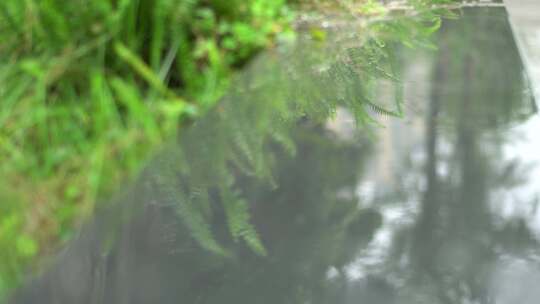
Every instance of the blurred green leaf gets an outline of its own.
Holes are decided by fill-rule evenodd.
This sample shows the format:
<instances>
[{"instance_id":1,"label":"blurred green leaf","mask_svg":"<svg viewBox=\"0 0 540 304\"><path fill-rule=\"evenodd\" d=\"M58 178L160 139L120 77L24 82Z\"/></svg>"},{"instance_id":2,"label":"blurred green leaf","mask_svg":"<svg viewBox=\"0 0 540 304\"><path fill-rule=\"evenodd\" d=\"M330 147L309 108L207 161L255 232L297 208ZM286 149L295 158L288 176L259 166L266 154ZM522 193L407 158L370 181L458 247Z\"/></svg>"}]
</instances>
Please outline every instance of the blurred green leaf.
<instances>
[{"instance_id":1,"label":"blurred green leaf","mask_svg":"<svg viewBox=\"0 0 540 304\"><path fill-rule=\"evenodd\" d=\"M17 238L16 245L17 250L20 255L27 258L32 257L36 255L38 251L38 247L36 242L31 238L30 237L25 235L22 235Z\"/></svg>"}]
</instances>

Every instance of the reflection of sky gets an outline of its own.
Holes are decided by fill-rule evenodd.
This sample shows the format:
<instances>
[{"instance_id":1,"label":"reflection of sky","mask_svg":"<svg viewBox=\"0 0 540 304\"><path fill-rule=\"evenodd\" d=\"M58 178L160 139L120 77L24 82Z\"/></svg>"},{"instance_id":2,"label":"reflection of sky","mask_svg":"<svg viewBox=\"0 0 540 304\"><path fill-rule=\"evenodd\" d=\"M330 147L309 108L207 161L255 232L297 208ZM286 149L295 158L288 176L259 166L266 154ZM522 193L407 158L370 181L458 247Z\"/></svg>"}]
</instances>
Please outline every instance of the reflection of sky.
<instances>
[{"instance_id":1,"label":"reflection of sky","mask_svg":"<svg viewBox=\"0 0 540 304\"><path fill-rule=\"evenodd\" d=\"M347 268L347 275L352 279L358 279L363 277L368 274L372 274L382 270L381 266L386 260L391 248L394 235L394 233L404 226L412 224L418 211L419 203L415 200L412 200L394 205L381 207L380 211L383 217L383 225L376 233L372 241L362 254L353 262Z\"/></svg>"},{"instance_id":2,"label":"reflection of sky","mask_svg":"<svg viewBox=\"0 0 540 304\"><path fill-rule=\"evenodd\" d=\"M404 227L412 225L416 219L420 207L421 193L425 190L426 182L423 170L408 170L404 168L403 157L408 155L413 167L422 167L426 159L422 143L424 134L423 129L415 126L414 122L423 120L422 115L410 114L408 123L398 119L391 120L386 122L386 127L379 129L378 136L379 137L376 157L384 161L374 160L367 179L363 180L357 187L356 194L363 207L375 207L381 212L383 223L366 249L361 252L356 260L347 266L347 275L352 279L360 279L369 274L374 274L384 271L382 266L388 258L396 232L400 231ZM377 204L378 198L394 191L397 186L395 177L397 172L407 171L400 179L401 186L406 188L408 193L403 199L399 199L389 204ZM408 140L403 142L401 136L406 136Z\"/></svg>"},{"instance_id":3,"label":"reflection of sky","mask_svg":"<svg viewBox=\"0 0 540 304\"><path fill-rule=\"evenodd\" d=\"M530 224L539 238L540 236L540 210L531 202L536 199L537 200L540 193L540 137L538 133L540 129L540 116L535 115L524 123L515 128L514 132L519 136L519 140L505 146L504 153L506 159L517 159L526 171L526 182L519 187L509 192L500 194L505 196L498 209L503 217L521 216L530 217Z\"/></svg>"},{"instance_id":4,"label":"reflection of sky","mask_svg":"<svg viewBox=\"0 0 540 304\"><path fill-rule=\"evenodd\" d=\"M538 264L523 260L509 258L508 260L502 259L492 275L492 280L491 284L494 295L498 301L495 303L508 304L534 304L539 302L540 294L538 287L540 283L540 269L538 269Z\"/></svg>"},{"instance_id":5,"label":"reflection of sky","mask_svg":"<svg viewBox=\"0 0 540 304\"><path fill-rule=\"evenodd\" d=\"M540 128L540 116L535 115L526 122L512 130L519 139L515 140L504 146L504 160L518 160L520 165L525 171L524 183L515 188L499 193L494 193L497 197L497 202L492 211L503 218L508 219L514 217L529 217L531 226L540 238L540 209L530 202L540 196L540 137L537 132ZM371 264L377 260L381 260L384 253L390 245L393 230L399 226L410 223L414 220L414 216L417 212L420 197L409 195L406 201L397 202L389 206L380 206L384 219L384 224L375 237L372 243L356 264L352 266L351 271L354 276L358 276L361 268L360 264ZM362 202L374 201L378 193L377 183L369 179L359 184L356 193ZM421 191L412 191L408 194L421 193L425 185L423 172L411 171L403 178L404 186L408 188L415 188ZM421 149L414 149L410 155L412 162L417 166L425 162L425 152ZM440 154L446 155L450 153L449 143L441 140L438 150ZM439 162L437 169L439 175L444 176L449 173L446 162Z\"/></svg>"},{"instance_id":6,"label":"reflection of sky","mask_svg":"<svg viewBox=\"0 0 540 304\"><path fill-rule=\"evenodd\" d=\"M423 170L410 170L401 178L402 186L410 190L405 197L390 204L376 205L377 197L381 194L380 187L387 188L392 184L391 180L382 181L380 177L381 172L374 172L357 186L356 194L363 205L378 208L383 216L383 225L377 232L368 247L361 252L356 260L347 266L346 272L350 279L360 279L372 274L382 273L393 243L396 233L406 227L410 227L416 219L419 211L421 195L425 189L425 178ZM540 128L540 116L536 115L511 130L504 145L500 165L516 160L519 165L518 175L520 183L515 187L492 189L492 214L505 222L517 217L526 219L530 227L540 240L540 209L535 206L534 199L540 196L540 137L537 132ZM540 261L532 261L533 255L524 260L516 257L500 257L493 269L491 286L497 290L492 293L503 303L515 303L516 298L523 303L538 303L529 301L531 297L536 297L536 289L527 284L515 284L515 281L540 283L540 269L536 269ZM437 165L438 175L442 177L449 174L448 164L444 161L452 152L452 144L440 136L437 151L441 160ZM403 151L391 150L398 153L407 153L413 167L421 168L426 160L425 150L417 147L408 147ZM386 277L399 285L399 279ZM423 132L418 132L415 137L423 137ZM399 170L399 166L386 169ZM384 157L381 153L377 153L377 157ZM392 158L403 158L398 155ZM382 169L376 167L371 169Z\"/></svg>"}]
</instances>

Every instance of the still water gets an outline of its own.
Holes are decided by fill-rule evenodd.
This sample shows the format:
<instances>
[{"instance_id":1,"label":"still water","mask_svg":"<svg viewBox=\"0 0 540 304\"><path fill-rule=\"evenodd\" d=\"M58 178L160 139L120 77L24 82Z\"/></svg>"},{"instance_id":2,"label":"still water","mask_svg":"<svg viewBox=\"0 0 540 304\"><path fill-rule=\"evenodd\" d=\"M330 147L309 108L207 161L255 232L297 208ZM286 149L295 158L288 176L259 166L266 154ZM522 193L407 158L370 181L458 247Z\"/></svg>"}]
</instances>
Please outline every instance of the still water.
<instances>
[{"instance_id":1,"label":"still water","mask_svg":"<svg viewBox=\"0 0 540 304\"><path fill-rule=\"evenodd\" d=\"M136 183L119 196L113 207L98 211L93 221L35 278L13 296L13 303L351 303L385 304L398 303L538 303L540 298L540 212L538 208L540 189L540 118L503 8L483 8L449 14L440 27L433 15L377 22L360 34L352 26L312 29L297 44L263 54L239 76L220 105L207 116L184 130L177 140L159 152Z\"/></svg>"}]
</instances>

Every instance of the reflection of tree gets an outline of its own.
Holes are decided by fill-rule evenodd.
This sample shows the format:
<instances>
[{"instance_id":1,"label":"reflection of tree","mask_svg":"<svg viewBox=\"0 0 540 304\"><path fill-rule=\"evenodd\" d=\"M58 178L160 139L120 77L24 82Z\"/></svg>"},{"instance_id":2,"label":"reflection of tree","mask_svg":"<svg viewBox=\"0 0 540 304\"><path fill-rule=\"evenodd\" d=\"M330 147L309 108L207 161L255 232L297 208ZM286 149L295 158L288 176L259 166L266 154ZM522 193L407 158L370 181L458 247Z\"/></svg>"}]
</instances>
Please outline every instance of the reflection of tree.
<instances>
[{"instance_id":1,"label":"reflection of tree","mask_svg":"<svg viewBox=\"0 0 540 304\"><path fill-rule=\"evenodd\" d=\"M121 219L119 211L105 215L83 233L81 238L71 246L56 268L34 284L36 293L26 292L30 302L39 298L39 303L177 303L179 299L188 303L332 303L345 294L336 292L344 288L345 278L339 274L331 282L326 275L332 267L339 272L371 238L381 223L380 213L369 209L359 209L354 190L370 149L369 142L336 141L330 133L317 125L305 124L292 134L297 150L295 157L277 145L270 148L274 151L274 179L277 187L238 171L236 181L237 189L250 201L253 220L268 251L268 257L257 256L246 246L233 241L228 233L223 211L214 210L212 228L220 242L230 253L229 258L213 254L197 245L182 226L177 226L172 206L160 206L160 197L152 197L148 192L138 196L136 191L129 197L135 200L158 202L146 207L125 223L108 250L104 251L107 241L104 232L118 225L109 223ZM211 200L221 199L218 193L210 193ZM175 237L168 240L162 239L172 231ZM134 208L131 203L120 208Z\"/></svg>"},{"instance_id":2,"label":"reflection of tree","mask_svg":"<svg viewBox=\"0 0 540 304\"><path fill-rule=\"evenodd\" d=\"M513 42L509 27L502 11L465 11L461 22L448 22L441 31L439 50L436 55L431 97L426 118L426 138L424 175L428 183L421 197L420 213L413 227L410 246L401 246L393 258L407 256L409 261L408 285L417 300L422 297L431 303L492 303L488 289L489 277L500 251L513 252L517 243L508 242L509 237L520 241L518 246L537 246L526 225L513 222L500 226L495 225L496 218L491 212L490 202L495 199L489 194L500 187L505 164L502 161L501 141L507 140L503 130L530 110L530 106L522 95L523 82L520 59ZM443 142L452 142L450 155L444 155L439 148ZM440 172L440 167L445 167L447 172ZM402 231L399 238L405 238ZM418 290L424 290L420 296Z\"/></svg>"},{"instance_id":3,"label":"reflection of tree","mask_svg":"<svg viewBox=\"0 0 540 304\"><path fill-rule=\"evenodd\" d=\"M177 204L176 212L201 246L212 252L227 255L227 251L217 242L209 224L212 209L223 208L231 235L236 239L245 242L252 250L260 255L266 255L264 244L260 242L256 229L250 224L249 203L235 188L235 175L231 172L238 171L274 184L272 166L273 156L267 145L280 144L294 156L296 148L290 134L300 121L305 120L321 124L333 116L339 107L346 108L359 127L368 127L373 120L371 116L373 112L389 116L401 116L400 84L398 80L396 61L396 46L402 42L412 45L422 45L438 27L438 17L429 11L411 18L403 17L388 21L375 23L365 30L370 34L360 35L355 32L330 31L324 41L313 40L311 36L302 36L292 48L278 49L261 56L237 78L219 106L181 136L180 143L162 153L162 158L158 157L153 176L156 186L169 201ZM393 105L384 105L375 99L375 84L382 79L390 81L397 93ZM210 187L221 197L217 206L208 199Z\"/></svg>"},{"instance_id":4,"label":"reflection of tree","mask_svg":"<svg viewBox=\"0 0 540 304\"><path fill-rule=\"evenodd\" d=\"M227 303L247 302L252 303L329 303L333 294L327 287L328 283L326 275L331 266L340 269L352 259L362 245L367 243L374 231L380 224L380 215L373 210L358 211L358 203L354 197L354 188L359 179L358 174L368 151L365 146L359 146L329 141L319 134L323 130L315 131L298 131L294 137L298 149L296 157L292 157L283 152L279 153L276 170L277 189L273 189L266 184L249 179L242 185L244 195L257 204L253 207L254 223L268 249L268 258L259 258L247 252L242 253L238 261L227 265L222 272L230 278L224 281L217 291L208 295L208 303L216 303L220 300Z\"/></svg>"}]
</instances>

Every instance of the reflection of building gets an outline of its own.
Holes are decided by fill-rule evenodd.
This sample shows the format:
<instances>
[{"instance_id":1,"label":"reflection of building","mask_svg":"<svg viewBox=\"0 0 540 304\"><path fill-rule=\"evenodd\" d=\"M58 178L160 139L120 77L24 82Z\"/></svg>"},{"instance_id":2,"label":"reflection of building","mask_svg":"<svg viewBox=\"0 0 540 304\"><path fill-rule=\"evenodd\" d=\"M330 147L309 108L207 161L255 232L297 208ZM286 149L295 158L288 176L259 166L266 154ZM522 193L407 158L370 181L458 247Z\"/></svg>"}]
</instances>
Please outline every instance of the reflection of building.
<instances>
[{"instance_id":1,"label":"reflection of building","mask_svg":"<svg viewBox=\"0 0 540 304\"><path fill-rule=\"evenodd\" d=\"M379 198L392 193L401 187L422 187L425 177L422 170L411 170L411 161L413 166L422 166L425 159L425 140L427 108L430 102L431 80L431 58L424 53L415 56L411 55L404 69L402 80L404 85L403 96L403 118L395 118L373 113L373 115L380 124L375 133L375 152L371 156L371 160L362 181L358 186L356 192L362 206L376 204ZM384 225L376 233L373 240L356 261L348 265L347 272L351 278L364 278L369 273L379 272L381 263L387 258L395 233L414 220L419 207L420 199L414 195L389 205L376 205L383 216ZM389 81L380 81L375 102L382 107L392 109L396 99L395 92L395 84ZM405 180L411 185L400 185ZM403 173L407 175L405 179Z\"/></svg>"},{"instance_id":2,"label":"reflection of building","mask_svg":"<svg viewBox=\"0 0 540 304\"><path fill-rule=\"evenodd\" d=\"M366 175L357 190L358 195L365 202L374 195L384 193L385 190L396 188L397 174L404 171L404 166L410 161L418 162L424 159L423 141L425 134L425 121L426 109L430 99L431 81L431 67L430 58L424 52L408 59L402 76L403 86L403 118L397 118L375 111L371 112L372 117L380 124L375 129L375 152L371 157ZM343 108L338 108L335 118L328 122L326 128L336 133L336 137L346 140L353 140L356 127L353 115ZM376 99L372 101L382 108L397 112L396 101L396 82L380 79L378 84Z\"/></svg>"},{"instance_id":3,"label":"reflection of building","mask_svg":"<svg viewBox=\"0 0 540 304\"><path fill-rule=\"evenodd\" d=\"M402 80L404 85L403 96L403 111L404 117L400 119L391 118L375 114L382 127L377 130L377 146L371 168L368 172L370 183L374 185L374 192L378 193L395 185L397 172L403 171L404 162L408 159L417 158L419 153L423 153L422 144L424 133L425 109L429 101L430 89L430 75L431 65L429 59L423 54L410 59L405 67ZM391 106L396 99L394 85L388 81L382 81L379 85L377 102L384 106Z\"/></svg>"}]
</instances>

